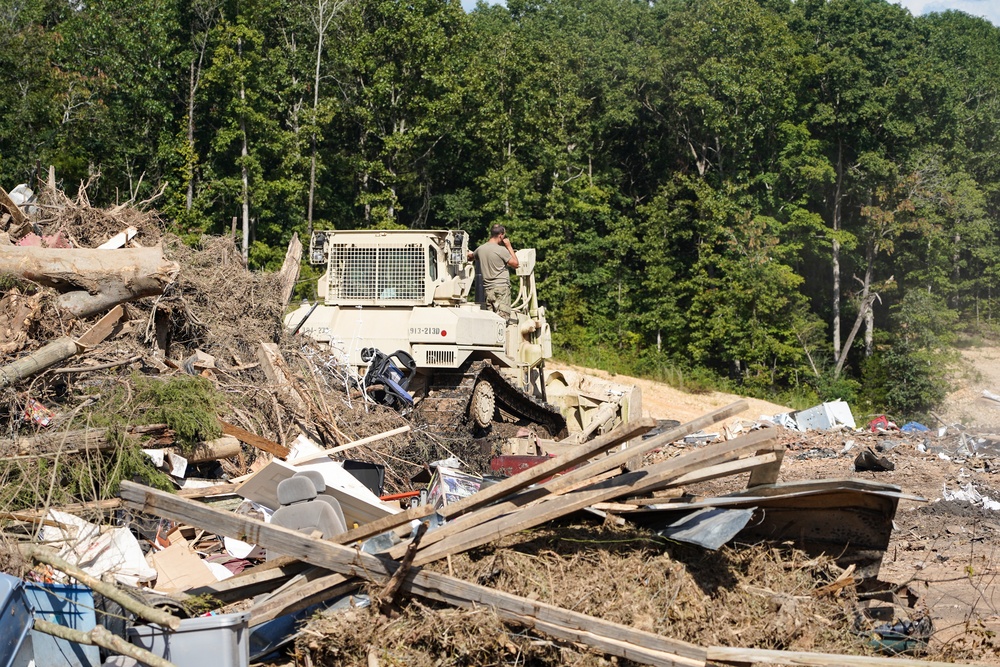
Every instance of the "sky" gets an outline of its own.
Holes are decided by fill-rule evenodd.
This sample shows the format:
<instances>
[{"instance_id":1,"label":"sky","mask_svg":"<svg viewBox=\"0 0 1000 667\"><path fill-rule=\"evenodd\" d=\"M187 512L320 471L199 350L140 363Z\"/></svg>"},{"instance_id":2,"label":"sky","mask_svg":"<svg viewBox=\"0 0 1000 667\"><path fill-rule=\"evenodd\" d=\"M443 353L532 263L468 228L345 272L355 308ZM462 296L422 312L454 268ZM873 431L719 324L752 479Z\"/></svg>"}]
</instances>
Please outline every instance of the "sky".
<instances>
[{"instance_id":1,"label":"sky","mask_svg":"<svg viewBox=\"0 0 1000 667\"><path fill-rule=\"evenodd\" d=\"M960 10L972 15L983 17L989 20L995 25L1000 26L1000 0L901 0L895 4L900 4L910 10L913 15L920 15L932 12L941 12L949 9ZM462 0L462 4L466 11L471 11L476 4L476 0ZM498 0L486 0L492 4L497 4ZM501 4L504 0L499 0Z\"/></svg>"},{"instance_id":2,"label":"sky","mask_svg":"<svg viewBox=\"0 0 1000 667\"><path fill-rule=\"evenodd\" d=\"M912 14L918 16L926 13L939 12L951 9L963 11L971 15L985 18L1000 27L1000 3L996 0L902 0L896 3L909 9ZM463 4L468 1L463 0Z\"/></svg>"}]
</instances>

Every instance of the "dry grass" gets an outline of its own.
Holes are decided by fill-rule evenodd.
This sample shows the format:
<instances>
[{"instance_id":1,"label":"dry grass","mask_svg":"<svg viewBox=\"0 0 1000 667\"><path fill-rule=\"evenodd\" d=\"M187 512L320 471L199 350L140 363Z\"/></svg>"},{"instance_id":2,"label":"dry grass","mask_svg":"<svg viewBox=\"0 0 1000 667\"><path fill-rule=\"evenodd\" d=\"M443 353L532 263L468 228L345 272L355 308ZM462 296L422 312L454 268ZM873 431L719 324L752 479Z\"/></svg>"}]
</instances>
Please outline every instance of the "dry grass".
<instances>
[{"instance_id":1,"label":"dry grass","mask_svg":"<svg viewBox=\"0 0 1000 667\"><path fill-rule=\"evenodd\" d=\"M813 595L816 589L842 573L830 558L810 558L796 549L746 544L713 552L668 542L640 529L554 524L506 538L499 543L452 557L450 568L458 578L646 631L697 644L856 654L870 653L854 630L856 599L849 593L834 597ZM411 603L398 618L387 618L369 610L311 622L298 649L316 664L362 664L373 651L382 665L525 664L607 664L606 658L569 643L544 644L545 652L537 653L536 635L522 627L503 624L486 611L439 611ZM449 565L442 562L428 567L447 572ZM468 647L469 642L477 643L479 654Z\"/></svg>"}]
</instances>

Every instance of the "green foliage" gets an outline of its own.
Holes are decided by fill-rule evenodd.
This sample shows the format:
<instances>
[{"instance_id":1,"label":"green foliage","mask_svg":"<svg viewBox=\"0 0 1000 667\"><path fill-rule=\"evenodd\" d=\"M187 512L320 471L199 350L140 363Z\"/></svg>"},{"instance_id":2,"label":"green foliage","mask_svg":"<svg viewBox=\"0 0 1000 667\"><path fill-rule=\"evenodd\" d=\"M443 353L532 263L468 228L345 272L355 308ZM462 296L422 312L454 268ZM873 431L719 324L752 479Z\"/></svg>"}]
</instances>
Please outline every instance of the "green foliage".
<instances>
[{"instance_id":1,"label":"green foliage","mask_svg":"<svg viewBox=\"0 0 1000 667\"><path fill-rule=\"evenodd\" d=\"M891 337L880 334L876 352L863 363L861 400L874 412L886 412L902 419L924 419L944 398L949 390L948 377L958 355L951 346L954 337L953 328L958 319L956 313L947 308L942 298L920 290L908 293L901 303L893 308L893 317L897 324L897 333Z\"/></svg>"},{"instance_id":2,"label":"green foliage","mask_svg":"<svg viewBox=\"0 0 1000 667\"><path fill-rule=\"evenodd\" d=\"M109 438L117 441L121 445L125 444L124 436L129 425L166 423L173 432L176 444L183 450L205 441L221 437L221 426L218 421L218 408L222 403L222 398L211 382L203 377L183 375L171 376L164 379L134 374L131 378L131 390L119 387L102 397L100 410L85 410L76 421L109 428Z\"/></svg>"},{"instance_id":3,"label":"green foliage","mask_svg":"<svg viewBox=\"0 0 1000 667\"><path fill-rule=\"evenodd\" d=\"M1000 28L958 11L914 16L886 0L660 0L513 0L464 13L458 1L430 0L339 3L321 44L314 0L66 2L25 0L0 13L0 62L12 92L0 98L0 181L35 184L50 163L67 189L100 171L87 193L95 206L164 191L158 202L176 232L187 239L228 231L247 206L250 266L276 269L292 232L304 234L313 154L317 160L312 222L316 228L464 228L476 244L495 221L506 224L516 247L538 250L537 278L562 354L613 370L673 376L679 385L732 384L748 394L783 393L791 399L860 397L862 373L884 388L930 348L908 332L928 325L899 319L898 303L921 290L940 296L966 327L985 331L1000 325ZM863 325L843 360L835 359L865 298L872 301L877 360L865 359ZM305 272L297 296L313 297L312 274Z\"/></svg>"},{"instance_id":4,"label":"green foliage","mask_svg":"<svg viewBox=\"0 0 1000 667\"><path fill-rule=\"evenodd\" d=\"M102 500L117 497L121 480L137 481L164 490L172 490L176 488L166 474L154 468L151 461L138 444L131 443L92 454L73 454L33 460L3 462L0 466L0 507L7 511L36 509L42 500L53 506L91 500Z\"/></svg>"},{"instance_id":5,"label":"green foliage","mask_svg":"<svg viewBox=\"0 0 1000 667\"><path fill-rule=\"evenodd\" d=\"M209 380L195 376L174 376L164 380L145 377L137 378L134 402L147 423L166 423L174 433L175 440L182 449L194 446L198 443L220 437L222 433L218 418L217 409L221 403L221 396Z\"/></svg>"}]
</instances>

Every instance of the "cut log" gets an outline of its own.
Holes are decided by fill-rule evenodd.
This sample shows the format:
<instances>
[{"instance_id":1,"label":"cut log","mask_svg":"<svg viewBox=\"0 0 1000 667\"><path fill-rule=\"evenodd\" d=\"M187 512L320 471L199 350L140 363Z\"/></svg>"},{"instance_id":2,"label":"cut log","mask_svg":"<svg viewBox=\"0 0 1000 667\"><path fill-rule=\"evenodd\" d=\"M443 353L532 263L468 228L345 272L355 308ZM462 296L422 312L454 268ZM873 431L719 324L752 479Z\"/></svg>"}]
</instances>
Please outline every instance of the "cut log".
<instances>
[{"instance_id":1,"label":"cut log","mask_svg":"<svg viewBox=\"0 0 1000 667\"><path fill-rule=\"evenodd\" d=\"M0 273L12 275L63 291L56 303L68 314L75 317L85 317L122 302L162 293L165 286L174 280L179 270L179 264L164 258L161 247L124 249L113 252L97 249L65 249L34 247L0 247Z\"/></svg>"},{"instance_id":2,"label":"cut log","mask_svg":"<svg viewBox=\"0 0 1000 667\"><path fill-rule=\"evenodd\" d=\"M70 358L84 350L72 337L64 336L46 345L32 353L0 368L0 388L12 385Z\"/></svg>"},{"instance_id":3,"label":"cut log","mask_svg":"<svg viewBox=\"0 0 1000 667\"><path fill-rule=\"evenodd\" d=\"M238 455L241 451L241 442L233 436L224 436L215 440L199 443L189 450L182 451L175 449L168 450L182 455L188 462L193 464L224 459Z\"/></svg>"}]
</instances>

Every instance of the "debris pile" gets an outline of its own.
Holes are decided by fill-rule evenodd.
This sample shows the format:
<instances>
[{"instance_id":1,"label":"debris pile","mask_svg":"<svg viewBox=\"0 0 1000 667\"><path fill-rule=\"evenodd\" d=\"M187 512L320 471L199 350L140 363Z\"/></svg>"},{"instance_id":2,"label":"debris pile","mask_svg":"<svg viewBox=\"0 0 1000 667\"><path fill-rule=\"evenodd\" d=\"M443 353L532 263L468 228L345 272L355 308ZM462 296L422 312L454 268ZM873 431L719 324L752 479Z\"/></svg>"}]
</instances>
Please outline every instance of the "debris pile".
<instances>
[{"instance_id":1,"label":"debris pile","mask_svg":"<svg viewBox=\"0 0 1000 667\"><path fill-rule=\"evenodd\" d=\"M0 571L0 637L0 657L43 665L69 650L85 656L79 664L122 664L113 654L157 666L199 664L210 650L220 664L476 664L510 662L603 664L607 657L655 665L719 663L877 664L860 656L886 650L887 628L926 628L925 615L878 579L899 501L920 499L873 479L778 480L791 432L779 426L723 430L729 438L692 436L745 410L741 401L681 425L644 417L564 442L548 442L551 455L506 459L490 468L497 442L436 432L368 399L354 370L311 341L285 333L280 322L295 276L248 272L230 238L204 239L193 249L162 230L155 216L133 203L98 211L81 194L71 201L50 185L36 200L19 189L18 200L35 208L30 216L3 192L0 201L8 239L31 258L32 270L11 271L0 306L0 379L5 437L0 441ZM904 641L907 652L928 651L925 635Z\"/></svg>"}]
</instances>

